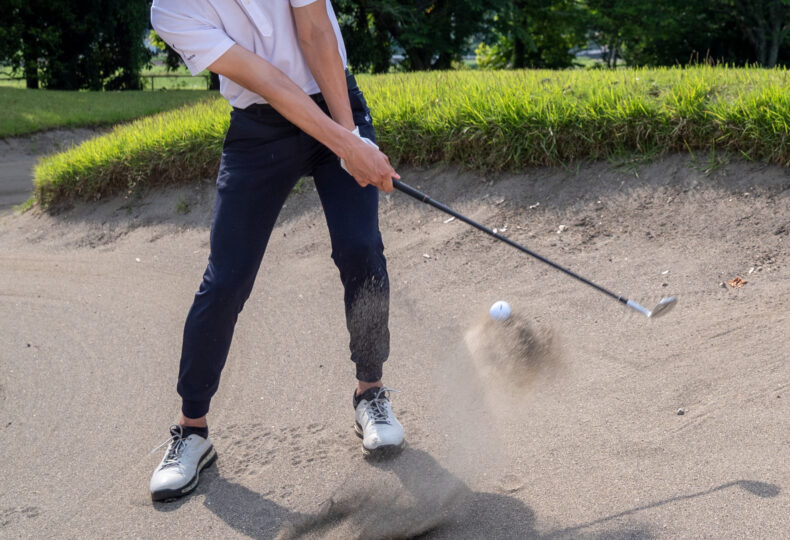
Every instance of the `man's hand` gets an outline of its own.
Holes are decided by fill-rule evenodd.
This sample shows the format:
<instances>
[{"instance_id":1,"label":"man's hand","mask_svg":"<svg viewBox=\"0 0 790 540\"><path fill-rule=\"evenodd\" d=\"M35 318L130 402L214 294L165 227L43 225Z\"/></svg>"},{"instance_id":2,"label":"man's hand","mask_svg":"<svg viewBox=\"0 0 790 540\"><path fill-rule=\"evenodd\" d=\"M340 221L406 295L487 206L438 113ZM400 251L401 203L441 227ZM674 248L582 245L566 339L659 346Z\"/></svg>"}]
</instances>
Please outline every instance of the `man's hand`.
<instances>
[{"instance_id":1,"label":"man's hand","mask_svg":"<svg viewBox=\"0 0 790 540\"><path fill-rule=\"evenodd\" d=\"M378 150L378 146L368 138L360 136L356 127L354 133L365 146L360 149L352 150L348 158L341 158L341 167L350 173L362 187L373 185L384 192L389 193L393 191L392 178L400 179L400 177L390 164L387 156ZM355 150L359 153L354 154Z\"/></svg>"}]
</instances>

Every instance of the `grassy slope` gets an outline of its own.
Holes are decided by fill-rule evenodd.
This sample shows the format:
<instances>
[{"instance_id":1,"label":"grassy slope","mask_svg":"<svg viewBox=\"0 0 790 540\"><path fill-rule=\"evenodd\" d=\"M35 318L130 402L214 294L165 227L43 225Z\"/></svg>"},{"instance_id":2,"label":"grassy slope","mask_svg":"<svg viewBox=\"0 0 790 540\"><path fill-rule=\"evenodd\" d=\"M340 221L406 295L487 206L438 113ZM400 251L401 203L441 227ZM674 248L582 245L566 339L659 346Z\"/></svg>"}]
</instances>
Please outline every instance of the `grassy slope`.
<instances>
[{"instance_id":1,"label":"grassy slope","mask_svg":"<svg viewBox=\"0 0 790 540\"><path fill-rule=\"evenodd\" d=\"M4 87L0 87L0 108L3 112L0 122L0 138L60 127L109 125L172 109L188 103L193 103L217 95L213 92L198 91L136 92L76 92L45 90L30 90Z\"/></svg>"},{"instance_id":2,"label":"grassy slope","mask_svg":"<svg viewBox=\"0 0 790 540\"><path fill-rule=\"evenodd\" d=\"M555 165L581 159L603 159L630 153L656 155L668 151L710 149L737 152L745 157L785 165L790 164L790 148L786 145L790 128L790 95L786 70L735 69L702 67L692 69L486 72L471 71L364 76L358 78L371 107L381 146L395 162L426 163L441 161L488 169L513 169L534 165ZM170 113L117 128L113 133L41 162L35 173L36 197L43 206L72 198L92 199L140 186L188 180L215 174L223 135L228 123L228 107L220 101Z\"/></svg>"}]
</instances>

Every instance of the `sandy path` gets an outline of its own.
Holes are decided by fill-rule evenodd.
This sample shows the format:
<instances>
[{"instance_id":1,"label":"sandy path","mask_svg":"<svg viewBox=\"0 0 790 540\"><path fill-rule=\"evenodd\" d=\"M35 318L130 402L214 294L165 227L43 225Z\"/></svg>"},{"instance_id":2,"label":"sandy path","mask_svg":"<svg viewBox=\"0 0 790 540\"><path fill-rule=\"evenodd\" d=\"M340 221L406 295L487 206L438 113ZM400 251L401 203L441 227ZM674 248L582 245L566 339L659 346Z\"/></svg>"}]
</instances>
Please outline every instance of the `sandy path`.
<instances>
[{"instance_id":1,"label":"sandy path","mask_svg":"<svg viewBox=\"0 0 790 540\"><path fill-rule=\"evenodd\" d=\"M790 248L790 180L784 170L734 162L706 177L693 160L675 156L640 168L637 175L600 163L576 171L536 170L490 182L451 171L409 171L404 178L442 200L610 288L648 304L669 293L680 295L680 306L664 319L650 321L624 311L616 303L432 210L394 194L382 202L382 225L392 280L392 357L385 367L386 383L402 391L394 401L411 447L396 461L378 466L363 461L351 429L352 364L348 361L340 288L316 194L311 189L290 199L268 251L255 289L240 319L230 357L210 418L219 464L206 472L196 494L176 503L152 505L147 495L148 476L160 457L147 452L162 440L179 404L174 389L182 323L206 260L211 186L164 191L133 202L118 200L56 216L0 216L0 515L0 536L158 537L176 530L188 536L271 538L289 524L312 537L407 536L435 527L430 538L617 537L782 537L790 528L790 403ZM463 336L493 301L501 298L557 337L563 368L516 395L505 388L481 389L471 374ZM737 291L718 285L738 274L750 282ZM174 215L179 200L190 204L188 215Z\"/></svg>"},{"instance_id":2,"label":"sandy path","mask_svg":"<svg viewBox=\"0 0 790 540\"><path fill-rule=\"evenodd\" d=\"M42 156L55 151L61 151L97 134L98 130L77 128L53 130L24 137L12 137L0 139L0 214L8 213L13 207L26 201L32 193L32 170L38 159Z\"/></svg>"}]
</instances>

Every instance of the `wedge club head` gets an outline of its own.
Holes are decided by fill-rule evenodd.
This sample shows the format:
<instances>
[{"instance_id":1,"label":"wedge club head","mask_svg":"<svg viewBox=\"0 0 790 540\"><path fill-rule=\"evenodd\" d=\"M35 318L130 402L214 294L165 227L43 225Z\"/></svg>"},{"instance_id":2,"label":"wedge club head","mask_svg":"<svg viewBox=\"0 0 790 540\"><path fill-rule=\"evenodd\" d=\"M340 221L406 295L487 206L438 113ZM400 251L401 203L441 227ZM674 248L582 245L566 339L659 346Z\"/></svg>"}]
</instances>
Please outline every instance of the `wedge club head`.
<instances>
[{"instance_id":1,"label":"wedge club head","mask_svg":"<svg viewBox=\"0 0 790 540\"><path fill-rule=\"evenodd\" d=\"M648 316L650 318L655 318L666 314L673 309L677 302L677 296L672 296L663 298L650 312Z\"/></svg>"}]
</instances>

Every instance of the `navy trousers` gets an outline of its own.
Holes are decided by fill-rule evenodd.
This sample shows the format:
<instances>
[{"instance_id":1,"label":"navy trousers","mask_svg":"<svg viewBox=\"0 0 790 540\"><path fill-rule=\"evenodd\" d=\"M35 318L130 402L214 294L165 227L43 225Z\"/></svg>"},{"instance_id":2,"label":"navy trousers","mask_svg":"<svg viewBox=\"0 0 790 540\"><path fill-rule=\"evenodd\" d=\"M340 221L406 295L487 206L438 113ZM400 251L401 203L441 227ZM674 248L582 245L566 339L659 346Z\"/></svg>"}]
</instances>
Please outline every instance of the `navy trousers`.
<instances>
[{"instance_id":1,"label":"navy trousers","mask_svg":"<svg viewBox=\"0 0 790 540\"><path fill-rule=\"evenodd\" d=\"M341 168L337 156L267 105L254 105L246 109L234 109L223 146L210 239L210 258L200 286L186 320L177 389L182 399L182 412L186 417L197 418L207 414L228 354L237 317L251 291L269 239L282 205L300 177L312 175L322 204L330 234L333 259L339 271L344 291L346 322L350 337L351 360L355 363L357 380L375 382L382 377L382 365L389 353L389 285L382 241L378 225L378 190L372 186L363 188ZM349 75L349 95L354 119L362 135L375 140L370 114L363 95ZM312 97L327 112L320 94Z\"/></svg>"}]
</instances>

